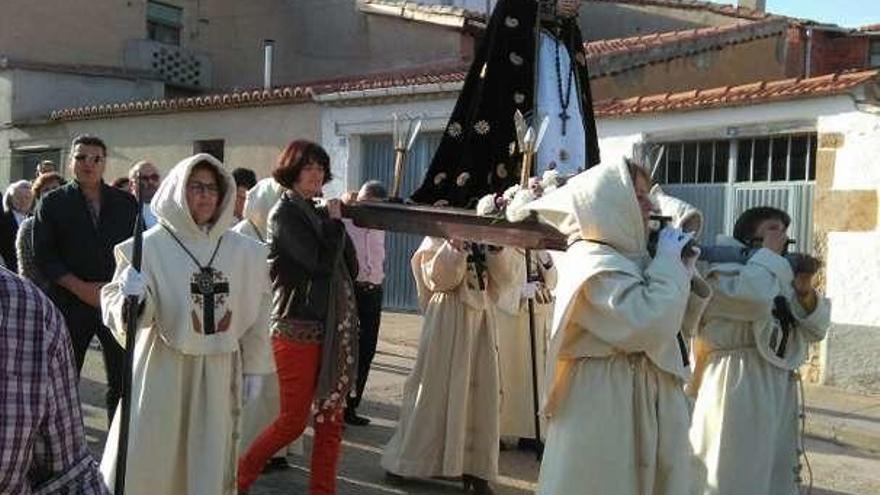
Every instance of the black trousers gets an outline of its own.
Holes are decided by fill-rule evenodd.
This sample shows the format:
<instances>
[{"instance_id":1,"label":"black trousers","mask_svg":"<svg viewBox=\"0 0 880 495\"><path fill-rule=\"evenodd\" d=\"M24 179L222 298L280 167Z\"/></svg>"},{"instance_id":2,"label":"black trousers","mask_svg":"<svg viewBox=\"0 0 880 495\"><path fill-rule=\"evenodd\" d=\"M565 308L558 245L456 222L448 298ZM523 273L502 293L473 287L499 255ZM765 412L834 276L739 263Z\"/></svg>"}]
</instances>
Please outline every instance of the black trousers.
<instances>
[{"instance_id":1,"label":"black trousers","mask_svg":"<svg viewBox=\"0 0 880 495\"><path fill-rule=\"evenodd\" d=\"M356 386L356 395L347 399L349 408L353 410L359 406L367 380L370 367L375 355L377 345L381 316L383 293L382 285L368 285L357 283L355 289L360 325L358 363L358 372Z\"/></svg>"},{"instance_id":2,"label":"black trousers","mask_svg":"<svg viewBox=\"0 0 880 495\"><path fill-rule=\"evenodd\" d=\"M108 386L105 398L109 423L111 422L121 395L124 372L124 350L107 327L102 324L100 313L98 309L85 310L81 307L73 308L65 308L61 308L71 337L77 369L77 377L80 376L88 349L93 336L97 335L101 344Z\"/></svg>"}]
</instances>

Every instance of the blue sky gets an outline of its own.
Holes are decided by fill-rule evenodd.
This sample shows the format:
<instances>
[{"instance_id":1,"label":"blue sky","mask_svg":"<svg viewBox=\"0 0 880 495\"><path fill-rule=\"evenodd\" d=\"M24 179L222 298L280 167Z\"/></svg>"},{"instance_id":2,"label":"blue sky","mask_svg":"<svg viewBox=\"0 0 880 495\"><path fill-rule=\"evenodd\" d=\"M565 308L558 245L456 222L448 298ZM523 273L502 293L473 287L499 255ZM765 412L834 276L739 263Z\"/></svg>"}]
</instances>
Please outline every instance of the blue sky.
<instances>
[{"instance_id":1,"label":"blue sky","mask_svg":"<svg viewBox=\"0 0 880 495\"><path fill-rule=\"evenodd\" d=\"M768 12L819 21L832 23L847 27L857 27L871 24L880 23L880 0L767 0L767 8ZM735 0L717 2L732 4Z\"/></svg>"}]
</instances>

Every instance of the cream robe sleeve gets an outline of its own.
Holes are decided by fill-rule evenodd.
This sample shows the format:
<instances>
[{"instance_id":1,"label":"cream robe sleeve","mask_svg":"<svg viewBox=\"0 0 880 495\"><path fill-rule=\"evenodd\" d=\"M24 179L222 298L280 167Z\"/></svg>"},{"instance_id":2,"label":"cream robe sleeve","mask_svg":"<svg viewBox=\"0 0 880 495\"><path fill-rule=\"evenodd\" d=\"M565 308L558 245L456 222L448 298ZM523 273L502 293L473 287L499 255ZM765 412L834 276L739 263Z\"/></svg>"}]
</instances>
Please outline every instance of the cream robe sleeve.
<instances>
[{"instance_id":1,"label":"cream robe sleeve","mask_svg":"<svg viewBox=\"0 0 880 495\"><path fill-rule=\"evenodd\" d=\"M427 288L431 292L445 292L453 290L462 283L467 269L467 253L454 248L449 242L444 241L437 250L426 254L421 265L421 274Z\"/></svg>"},{"instance_id":2,"label":"cream robe sleeve","mask_svg":"<svg viewBox=\"0 0 880 495\"><path fill-rule=\"evenodd\" d=\"M818 300L816 306L812 312L808 314L806 310L799 304L796 298L792 298L791 306L793 314L798 322L797 328L808 342L817 342L823 340L826 336L830 321L831 304L828 298L817 296Z\"/></svg>"},{"instance_id":3,"label":"cream robe sleeve","mask_svg":"<svg viewBox=\"0 0 880 495\"><path fill-rule=\"evenodd\" d=\"M623 271L605 271L589 279L577 296L594 311L578 311L574 316L577 324L612 347L629 352L639 352L663 347L680 331L690 288L689 274L681 261L657 256L645 270L643 278Z\"/></svg>"},{"instance_id":4,"label":"cream robe sleeve","mask_svg":"<svg viewBox=\"0 0 880 495\"><path fill-rule=\"evenodd\" d=\"M745 265L727 264L714 265L709 271L707 278L713 289L715 297L712 309L713 315L736 321L759 321L767 318L771 315L772 302L775 296L780 294L784 287L790 287L793 279L793 273L787 259L765 248L761 248Z\"/></svg>"},{"instance_id":5,"label":"cream robe sleeve","mask_svg":"<svg viewBox=\"0 0 880 495\"><path fill-rule=\"evenodd\" d=\"M121 286L120 277L123 270L128 267L130 263L125 253L131 249L130 240L115 247L114 252L116 263L116 268L112 280L101 288L101 308L103 322L112 332L118 341L124 346L127 331L125 305L126 296L121 292ZM147 280L146 292L139 311L138 324L138 330L150 327L153 323L155 312L155 300L152 295L155 290L155 285L148 272L143 272Z\"/></svg>"},{"instance_id":6,"label":"cream robe sleeve","mask_svg":"<svg viewBox=\"0 0 880 495\"><path fill-rule=\"evenodd\" d=\"M239 340L241 352L243 374L269 374L275 371L274 360L270 343L269 320L271 309L271 293L269 289L267 272L267 282L262 294L258 316L253 325L244 332Z\"/></svg>"}]
</instances>

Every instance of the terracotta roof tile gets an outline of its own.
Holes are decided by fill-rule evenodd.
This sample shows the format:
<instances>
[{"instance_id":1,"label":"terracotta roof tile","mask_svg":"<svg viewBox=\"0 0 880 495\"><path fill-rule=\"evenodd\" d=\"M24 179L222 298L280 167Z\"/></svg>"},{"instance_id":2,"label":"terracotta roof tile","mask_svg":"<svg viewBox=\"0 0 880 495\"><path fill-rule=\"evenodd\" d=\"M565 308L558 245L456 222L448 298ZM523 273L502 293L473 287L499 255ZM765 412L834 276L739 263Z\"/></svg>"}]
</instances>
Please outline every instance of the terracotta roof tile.
<instances>
[{"instance_id":1,"label":"terracotta roof tile","mask_svg":"<svg viewBox=\"0 0 880 495\"><path fill-rule=\"evenodd\" d=\"M335 93L360 92L380 89L444 83L459 83L464 81L468 68L460 65L451 65L396 72L388 72L336 79L316 81L299 85L274 88L270 90L260 89L241 90L228 93L171 99L122 102L62 109L51 112L50 121L63 121L119 117L136 115L204 110L221 110L233 108L264 106L301 103L314 101L317 96Z\"/></svg>"},{"instance_id":2,"label":"terracotta roof tile","mask_svg":"<svg viewBox=\"0 0 880 495\"><path fill-rule=\"evenodd\" d=\"M715 36L728 33L754 30L756 23L752 22L743 21L723 26L712 26L686 30L672 31L625 38L617 38L600 40L584 43L584 48L587 54L591 58L602 55L612 54L618 52L630 52L638 50L643 50L666 44L687 41Z\"/></svg>"},{"instance_id":3,"label":"terracotta roof tile","mask_svg":"<svg viewBox=\"0 0 880 495\"><path fill-rule=\"evenodd\" d=\"M595 112L598 117L615 117L628 115L736 106L807 97L819 97L840 94L867 83L880 81L880 69L875 69L825 75L809 79L789 79L773 81L761 81L741 85L689 91L671 94L667 93L630 98L619 100L614 99L596 103Z\"/></svg>"},{"instance_id":4,"label":"terracotta roof tile","mask_svg":"<svg viewBox=\"0 0 880 495\"><path fill-rule=\"evenodd\" d=\"M641 6L656 6L663 7L706 11L726 16L750 20L762 20L770 18L783 18L783 16L776 15L747 8L705 1L691 0L586 0L586 3L606 3L625 4Z\"/></svg>"},{"instance_id":5,"label":"terracotta roof tile","mask_svg":"<svg viewBox=\"0 0 880 495\"><path fill-rule=\"evenodd\" d=\"M592 79L620 73L647 65L666 62L673 59L760 39L783 35L790 25L788 21L774 18L761 21L743 21L726 25L667 32L624 38L601 40L585 43L584 47L589 65Z\"/></svg>"}]
</instances>

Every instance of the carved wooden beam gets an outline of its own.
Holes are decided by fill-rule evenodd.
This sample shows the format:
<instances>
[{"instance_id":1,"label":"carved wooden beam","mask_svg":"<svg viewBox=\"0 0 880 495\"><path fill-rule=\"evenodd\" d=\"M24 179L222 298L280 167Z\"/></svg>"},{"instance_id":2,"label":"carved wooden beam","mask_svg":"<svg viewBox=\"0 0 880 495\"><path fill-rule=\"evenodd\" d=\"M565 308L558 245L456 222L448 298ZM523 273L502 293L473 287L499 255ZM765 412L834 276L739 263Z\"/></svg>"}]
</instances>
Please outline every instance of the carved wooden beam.
<instances>
[{"instance_id":1,"label":"carved wooden beam","mask_svg":"<svg viewBox=\"0 0 880 495\"><path fill-rule=\"evenodd\" d=\"M444 207L434 207L381 202L362 202L343 206L343 216L351 219L355 225L366 228L446 238L452 238L492 245L514 246L529 249L567 250L566 238L557 230L549 225L530 219L520 222L509 222L505 220L477 215L473 210Z\"/></svg>"}]
</instances>

